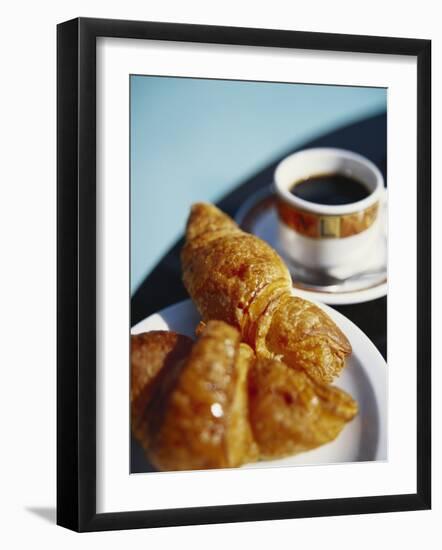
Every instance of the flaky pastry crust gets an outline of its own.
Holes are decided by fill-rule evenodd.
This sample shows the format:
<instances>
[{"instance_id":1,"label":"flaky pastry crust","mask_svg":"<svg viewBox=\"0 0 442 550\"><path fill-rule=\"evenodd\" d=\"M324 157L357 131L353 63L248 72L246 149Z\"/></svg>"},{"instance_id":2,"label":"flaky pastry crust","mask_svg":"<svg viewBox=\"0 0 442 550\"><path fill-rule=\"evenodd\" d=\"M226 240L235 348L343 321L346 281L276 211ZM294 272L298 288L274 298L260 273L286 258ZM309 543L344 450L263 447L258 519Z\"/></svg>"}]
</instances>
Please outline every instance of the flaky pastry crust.
<instances>
[{"instance_id":1,"label":"flaky pastry crust","mask_svg":"<svg viewBox=\"0 0 442 550\"><path fill-rule=\"evenodd\" d=\"M184 284L201 315L204 322L214 319L222 320L240 329L242 340L248 344L260 355L271 358L282 358L291 367L307 371L311 377L320 382L331 382L340 372L345 364L345 356L351 352L350 342L326 313L308 301L293 296L291 278L286 266L277 253L266 243L257 237L244 232L226 215L213 205L198 203L192 207L186 227L186 241L181 254Z\"/></svg>"},{"instance_id":2,"label":"flaky pastry crust","mask_svg":"<svg viewBox=\"0 0 442 550\"><path fill-rule=\"evenodd\" d=\"M254 437L259 447L261 459L273 459L296 454L318 447L335 439L346 425L357 414L358 406L351 396L339 388L315 382L303 371L290 368L285 364L277 360L260 358L251 372L249 381L250 419Z\"/></svg>"}]
</instances>

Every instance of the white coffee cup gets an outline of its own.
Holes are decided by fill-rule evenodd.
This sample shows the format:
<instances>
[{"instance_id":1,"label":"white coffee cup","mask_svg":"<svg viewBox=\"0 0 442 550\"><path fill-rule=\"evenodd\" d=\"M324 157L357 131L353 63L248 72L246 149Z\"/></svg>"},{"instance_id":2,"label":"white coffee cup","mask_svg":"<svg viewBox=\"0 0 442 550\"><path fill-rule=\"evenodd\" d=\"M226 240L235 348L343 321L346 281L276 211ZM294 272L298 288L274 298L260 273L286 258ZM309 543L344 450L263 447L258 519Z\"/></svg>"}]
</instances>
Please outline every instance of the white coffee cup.
<instances>
[{"instance_id":1,"label":"white coffee cup","mask_svg":"<svg viewBox=\"0 0 442 550\"><path fill-rule=\"evenodd\" d=\"M300 151L287 157L279 163L275 171L274 182L278 208L280 245L285 255L296 263L306 268L328 272L332 270L344 268L349 275L364 270L364 261L370 248L376 243L380 232L379 213L385 193L382 174L373 163L361 155L345 150L333 148L313 148ZM340 174L361 182L368 189L369 195L359 201L340 205L328 205L311 202L296 196L290 192L295 183L323 174Z\"/></svg>"}]
</instances>

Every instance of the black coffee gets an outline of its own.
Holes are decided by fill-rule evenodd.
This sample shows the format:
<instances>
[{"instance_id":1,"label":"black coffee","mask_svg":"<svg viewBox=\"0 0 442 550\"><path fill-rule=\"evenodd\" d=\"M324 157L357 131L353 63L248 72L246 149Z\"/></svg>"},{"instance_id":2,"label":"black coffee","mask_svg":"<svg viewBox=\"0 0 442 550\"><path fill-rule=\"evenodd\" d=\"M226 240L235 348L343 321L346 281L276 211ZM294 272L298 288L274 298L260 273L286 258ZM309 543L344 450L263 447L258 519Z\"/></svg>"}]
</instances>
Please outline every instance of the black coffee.
<instances>
[{"instance_id":1,"label":"black coffee","mask_svg":"<svg viewBox=\"0 0 442 550\"><path fill-rule=\"evenodd\" d=\"M290 190L293 195L307 201L319 204L328 205L343 205L359 201L367 197L370 193L367 187L360 181L345 175L334 173L315 176L296 182Z\"/></svg>"}]
</instances>

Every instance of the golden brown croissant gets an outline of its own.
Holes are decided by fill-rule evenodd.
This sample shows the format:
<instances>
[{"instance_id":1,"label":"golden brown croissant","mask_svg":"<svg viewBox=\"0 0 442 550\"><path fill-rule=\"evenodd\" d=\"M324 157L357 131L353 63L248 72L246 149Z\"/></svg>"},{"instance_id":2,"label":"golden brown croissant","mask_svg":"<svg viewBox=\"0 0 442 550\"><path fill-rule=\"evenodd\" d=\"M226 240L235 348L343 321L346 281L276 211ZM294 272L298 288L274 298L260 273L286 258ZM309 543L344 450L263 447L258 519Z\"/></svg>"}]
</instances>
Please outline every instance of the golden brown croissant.
<instances>
[{"instance_id":1,"label":"golden brown croissant","mask_svg":"<svg viewBox=\"0 0 442 550\"><path fill-rule=\"evenodd\" d=\"M185 360L165 363L157 376L155 391L150 392L148 406L142 411L140 407L132 408L132 418L135 437L141 442L151 463L161 470L182 470L233 467L257 459L257 447L253 440L248 415L248 372L254 358L254 353L248 346L240 343L240 335L236 329L222 322L212 321L207 326ZM150 340L150 332L144 335L145 342ZM154 371L160 356L159 352L155 358ZM165 342L164 349L170 343ZM149 341L148 347L153 347Z\"/></svg>"},{"instance_id":2,"label":"golden brown croissant","mask_svg":"<svg viewBox=\"0 0 442 550\"><path fill-rule=\"evenodd\" d=\"M213 205L200 203L193 206L186 226L186 242L181 254L184 284L204 320L217 319L225 321L235 326L240 330L242 337L260 356L280 358L292 367L306 370L311 377L320 382L331 382L345 365L345 356L351 352L351 347L346 337L329 317L319 308L307 301L291 295L292 285L290 275L283 261L271 247L259 238L240 230L234 221Z\"/></svg>"},{"instance_id":3,"label":"golden brown croissant","mask_svg":"<svg viewBox=\"0 0 442 550\"><path fill-rule=\"evenodd\" d=\"M132 336L131 412L133 433L143 447L149 460L160 470L179 470L232 467L263 458L276 458L311 449L334 439L357 412L357 404L342 390L314 382L304 371L292 369L276 360L255 357L253 350L239 341L239 331L225 323L211 320L200 332L200 337L195 345L186 337L170 332L159 331Z\"/></svg>"},{"instance_id":4,"label":"golden brown croissant","mask_svg":"<svg viewBox=\"0 0 442 550\"><path fill-rule=\"evenodd\" d=\"M295 454L312 449L334 440L346 425L356 414L358 409L357 404L348 394L339 388L315 382L303 371L290 368L284 363L270 359L259 359L251 371L249 380L250 420L254 437L258 445L261 457L269 459Z\"/></svg>"}]
</instances>

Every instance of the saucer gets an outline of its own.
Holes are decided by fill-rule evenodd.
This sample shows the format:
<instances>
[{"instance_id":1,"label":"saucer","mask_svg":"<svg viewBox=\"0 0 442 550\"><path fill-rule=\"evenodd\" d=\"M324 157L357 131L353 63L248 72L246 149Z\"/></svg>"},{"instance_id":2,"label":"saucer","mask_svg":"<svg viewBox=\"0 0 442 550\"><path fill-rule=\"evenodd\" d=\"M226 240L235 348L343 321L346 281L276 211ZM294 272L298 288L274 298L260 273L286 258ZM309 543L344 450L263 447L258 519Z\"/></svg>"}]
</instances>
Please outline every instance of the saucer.
<instances>
[{"instance_id":1,"label":"saucer","mask_svg":"<svg viewBox=\"0 0 442 550\"><path fill-rule=\"evenodd\" d=\"M285 255L280 246L278 236L278 226L279 222L276 210L275 196L270 185L250 196L236 214L235 219L242 229L259 237L270 244L284 260L292 276L293 285L298 295L307 299L317 300L328 304L341 305L367 302L387 295L387 223L386 200L380 211L381 222L383 229L380 233L378 242L373 247L371 253L367 255L366 261L359 275L348 276L344 271L334 271L329 273L330 278L343 280L335 281L331 284L311 283L316 275L304 267L297 265Z\"/></svg>"}]
</instances>

